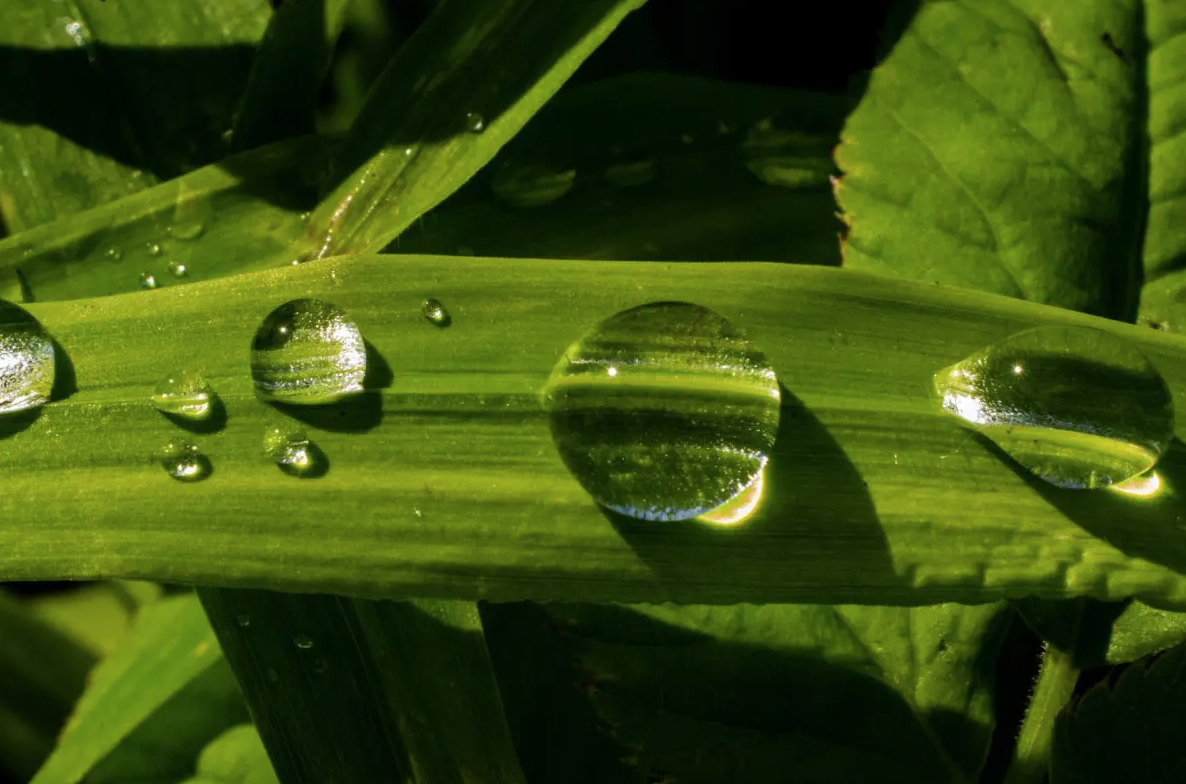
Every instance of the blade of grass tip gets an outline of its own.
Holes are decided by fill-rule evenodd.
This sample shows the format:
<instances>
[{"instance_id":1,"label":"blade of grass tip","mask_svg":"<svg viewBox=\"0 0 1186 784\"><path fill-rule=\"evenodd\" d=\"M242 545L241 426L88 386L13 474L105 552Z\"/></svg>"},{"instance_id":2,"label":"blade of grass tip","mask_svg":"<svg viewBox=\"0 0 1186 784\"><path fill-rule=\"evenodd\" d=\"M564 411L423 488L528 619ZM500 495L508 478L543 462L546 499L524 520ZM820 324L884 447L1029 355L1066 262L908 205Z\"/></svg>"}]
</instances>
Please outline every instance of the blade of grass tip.
<instances>
[{"instance_id":1,"label":"blade of grass tip","mask_svg":"<svg viewBox=\"0 0 1186 784\"><path fill-rule=\"evenodd\" d=\"M403 602L352 601L364 634L376 662L384 689L397 718L411 771L417 784L464 784L471 781L524 784L525 780L504 711L477 607L473 602L441 600L418 600Z\"/></svg>"},{"instance_id":2,"label":"blade of grass tip","mask_svg":"<svg viewBox=\"0 0 1186 784\"><path fill-rule=\"evenodd\" d=\"M318 176L338 140L310 135L253 150L113 202L0 240L0 297L42 302L123 293L140 288L140 274L151 275L157 286L205 280L276 265L304 228L303 213L317 202Z\"/></svg>"},{"instance_id":3,"label":"blade of grass tip","mask_svg":"<svg viewBox=\"0 0 1186 784\"><path fill-rule=\"evenodd\" d=\"M280 779L287 784L320 784L327 781L356 782L413 782L395 717L382 687L376 661L349 600L326 595L288 595L264 591L199 588L199 595L248 704L254 721Z\"/></svg>"},{"instance_id":4,"label":"blade of grass tip","mask_svg":"<svg viewBox=\"0 0 1186 784\"><path fill-rule=\"evenodd\" d=\"M498 152L632 9L639 7L644 0L593 0L576 6L544 0L473 0L442 4L399 51L373 87L335 167L345 179L314 213L303 241L294 250L296 257L307 259L381 250L408 226L458 188Z\"/></svg>"},{"instance_id":5,"label":"blade of grass tip","mask_svg":"<svg viewBox=\"0 0 1186 784\"><path fill-rule=\"evenodd\" d=\"M1090 327L1108 333L1150 358L1173 391L1177 407L1186 406L1186 339L1036 303L829 268L761 263L673 265L403 256L347 258L119 297L29 305L28 310L60 344L78 391L11 425L26 428L3 441L5 493L0 495L0 579L123 578L388 598L514 599L641 602L982 603L1012 596L1135 598L1169 609L1186 607L1186 553L1179 498L1170 490L1140 498L1107 491L1063 491L1034 478L972 436L961 420L943 411L932 386L933 373L1015 333L1041 325ZM654 524L607 516L565 466L540 399L559 360L600 321L644 302L691 301L739 326L766 356L782 387L780 421L757 506L742 525ZM367 391L323 408L294 407L330 464L324 475L295 481L262 454L260 436L277 413L256 398L248 347L262 320L282 302L323 297L344 311L372 347ZM215 468L203 482L177 483L151 456L179 432L149 402L162 375L178 368L198 368L226 406L226 427L194 437ZM1163 488L1186 487L1186 449L1176 442L1157 465ZM446 330L425 321L424 296L440 297L454 317ZM1111 411L1112 402L1092 393L1083 399Z\"/></svg>"},{"instance_id":6,"label":"blade of grass tip","mask_svg":"<svg viewBox=\"0 0 1186 784\"><path fill-rule=\"evenodd\" d=\"M60 731L85 685L87 675L97 658L79 643L41 620L20 603L0 593L0 772L6 771L24 782L31 778L51 750Z\"/></svg>"},{"instance_id":7,"label":"blade of grass tip","mask_svg":"<svg viewBox=\"0 0 1186 784\"><path fill-rule=\"evenodd\" d=\"M313 133L318 92L325 78L336 43L343 28L348 0L289 0L274 12L262 40L240 103L231 137L230 153L240 152L282 139Z\"/></svg>"}]
</instances>

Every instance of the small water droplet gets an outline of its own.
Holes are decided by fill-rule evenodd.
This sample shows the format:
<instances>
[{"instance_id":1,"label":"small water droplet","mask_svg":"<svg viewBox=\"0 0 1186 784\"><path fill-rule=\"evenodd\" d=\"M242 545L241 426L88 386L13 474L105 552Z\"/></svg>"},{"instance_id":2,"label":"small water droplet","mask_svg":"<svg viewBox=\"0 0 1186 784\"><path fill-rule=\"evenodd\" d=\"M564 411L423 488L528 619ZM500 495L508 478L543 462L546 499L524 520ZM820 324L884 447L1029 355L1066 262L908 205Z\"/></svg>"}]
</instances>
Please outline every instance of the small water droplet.
<instances>
[{"instance_id":1,"label":"small water droplet","mask_svg":"<svg viewBox=\"0 0 1186 784\"><path fill-rule=\"evenodd\" d=\"M122 252L117 248L114 247L107 250L105 254L106 258L111 261L119 261L122 257Z\"/></svg>"},{"instance_id":2,"label":"small water droplet","mask_svg":"<svg viewBox=\"0 0 1186 784\"><path fill-rule=\"evenodd\" d=\"M485 130L486 125L484 118L480 114L473 112L468 112L465 116L465 126L468 131L472 133L480 133Z\"/></svg>"},{"instance_id":3,"label":"small water droplet","mask_svg":"<svg viewBox=\"0 0 1186 784\"><path fill-rule=\"evenodd\" d=\"M655 180L656 174L654 160L646 159L631 162L612 165L607 168L605 174L606 180L613 185L621 187L635 187L647 184Z\"/></svg>"},{"instance_id":4,"label":"small water droplet","mask_svg":"<svg viewBox=\"0 0 1186 784\"><path fill-rule=\"evenodd\" d=\"M1060 487L1090 489L1127 481L1151 469L1168 447L1174 431L1172 398L1164 380L1148 360L1131 345L1105 331L1082 327L1044 327L1022 332L978 352L936 374L934 383L945 410L968 422L1030 472Z\"/></svg>"},{"instance_id":5,"label":"small water droplet","mask_svg":"<svg viewBox=\"0 0 1186 784\"><path fill-rule=\"evenodd\" d=\"M312 214L311 211L306 211L299 214L299 219L303 222L307 222L310 218Z\"/></svg>"},{"instance_id":6,"label":"small water droplet","mask_svg":"<svg viewBox=\"0 0 1186 784\"><path fill-rule=\"evenodd\" d=\"M797 188L827 184L834 173L834 165L831 158L829 143L824 143L817 137L801 133L775 128L771 120L767 119L757 123L751 128L742 144L742 153L747 169L766 185Z\"/></svg>"},{"instance_id":7,"label":"small water droplet","mask_svg":"<svg viewBox=\"0 0 1186 784\"><path fill-rule=\"evenodd\" d=\"M413 512L414 516L418 519L423 519L423 513L420 507L414 507Z\"/></svg>"},{"instance_id":8,"label":"small water droplet","mask_svg":"<svg viewBox=\"0 0 1186 784\"><path fill-rule=\"evenodd\" d=\"M14 304L0 299L0 414L8 414L38 407L49 400L55 377L55 353L52 338L30 313Z\"/></svg>"},{"instance_id":9,"label":"small water droplet","mask_svg":"<svg viewBox=\"0 0 1186 784\"><path fill-rule=\"evenodd\" d=\"M266 456L287 472L299 475L307 472L313 465L313 459L306 430L300 425L288 421L265 428L263 440L263 449Z\"/></svg>"},{"instance_id":10,"label":"small water droplet","mask_svg":"<svg viewBox=\"0 0 1186 784\"><path fill-rule=\"evenodd\" d=\"M169 231L173 238L183 241L194 241L203 234L214 213L212 203L208 197L183 180L178 180L178 190Z\"/></svg>"},{"instance_id":11,"label":"small water droplet","mask_svg":"<svg viewBox=\"0 0 1186 784\"><path fill-rule=\"evenodd\" d=\"M435 298L427 298L422 305L422 313L425 319L436 326L445 327L451 325L451 315L441 301Z\"/></svg>"},{"instance_id":12,"label":"small water droplet","mask_svg":"<svg viewBox=\"0 0 1186 784\"><path fill-rule=\"evenodd\" d=\"M155 278L151 273L143 272L139 276L139 284L142 289L154 289L158 287L158 284Z\"/></svg>"},{"instance_id":13,"label":"small water droplet","mask_svg":"<svg viewBox=\"0 0 1186 784\"><path fill-rule=\"evenodd\" d=\"M161 248L159 244L155 243L148 243L146 246L146 250L150 256L159 256L161 252Z\"/></svg>"},{"instance_id":14,"label":"small water droplet","mask_svg":"<svg viewBox=\"0 0 1186 784\"><path fill-rule=\"evenodd\" d=\"M311 670L317 674L324 674L328 669L328 665L323 659L317 658L312 661Z\"/></svg>"},{"instance_id":15,"label":"small water droplet","mask_svg":"<svg viewBox=\"0 0 1186 784\"><path fill-rule=\"evenodd\" d=\"M220 138L223 144L228 147L232 144L234 136L234 128L229 128L220 133Z\"/></svg>"},{"instance_id":16,"label":"small water droplet","mask_svg":"<svg viewBox=\"0 0 1186 784\"><path fill-rule=\"evenodd\" d=\"M206 380L199 374L186 371L179 371L168 375L161 379L155 388L151 398L155 407L164 413L194 421L200 421L208 419L213 409L214 392Z\"/></svg>"},{"instance_id":17,"label":"small water droplet","mask_svg":"<svg viewBox=\"0 0 1186 784\"><path fill-rule=\"evenodd\" d=\"M316 299L297 299L279 306L264 319L254 338L251 353L251 369L256 392L262 399L285 403L313 405L331 402L363 390L366 367L366 347L359 329L342 310L331 304Z\"/></svg>"},{"instance_id":18,"label":"small water droplet","mask_svg":"<svg viewBox=\"0 0 1186 784\"><path fill-rule=\"evenodd\" d=\"M172 276L176 278L183 278L188 276L188 267L183 263L174 261L169 263L168 268Z\"/></svg>"},{"instance_id":19,"label":"small water droplet","mask_svg":"<svg viewBox=\"0 0 1186 784\"><path fill-rule=\"evenodd\" d=\"M543 206L553 202L570 192L575 185L576 171L571 169L564 170L540 164L527 164L505 163L496 168L491 181L492 192L499 198L514 206L529 207Z\"/></svg>"},{"instance_id":20,"label":"small water droplet","mask_svg":"<svg viewBox=\"0 0 1186 784\"><path fill-rule=\"evenodd\" d=\"M295 633L292 638L295 646L300 649L307 650L314 647L314 639L303 633Z\"/></svg>"},{"instance_id":21,"label":"small water droplet","mask_svg":"<svg viewBox=\"0 0 1186 784\"><path fill-rule=\"evenodd\" d=\"M689 519L721 507L751 487L768 460L780 418L780 393L776 375L762 353L732 324L711 310L687 303L667 302L641 306L606 319L567 351L554 370L544 395L554 441L567 468L596 501L614 511L640 519L666 521Z\"/></svg>"},{"instance_id":22,"label":"small water droplet","mask_svg":"<svg viewBox=\"0 0 1186 784\"><path fill-rule=\"evenodd\" d=\"M251 620L250 615L246 613L240 613L235 616L235 619L238 626L246 628L246 627L250 626Z\"/></svg>"},{"instance_id":23,"label":"small water droplet","mask_svg":"<svg viewBox=\"0 0 1186 784\"><path fill-rule=\"evenodd\" d=\"M175 440L167 443L163 448L159 456L160 463L171 477L179 481L188 482L195 482L206 478L210 475L212 468L209 461L196 445L185 441Z\"/></svg>"}]
</instances>

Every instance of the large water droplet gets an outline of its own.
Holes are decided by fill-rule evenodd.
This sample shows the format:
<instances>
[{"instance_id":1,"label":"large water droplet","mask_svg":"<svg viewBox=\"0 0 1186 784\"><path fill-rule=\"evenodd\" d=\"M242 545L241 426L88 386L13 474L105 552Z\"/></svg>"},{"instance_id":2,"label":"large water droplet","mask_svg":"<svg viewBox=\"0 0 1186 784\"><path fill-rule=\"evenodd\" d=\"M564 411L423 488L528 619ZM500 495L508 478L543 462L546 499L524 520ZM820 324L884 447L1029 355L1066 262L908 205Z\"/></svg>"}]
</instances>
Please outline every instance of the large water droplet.
<instances>
[{"instance_id":1,"label":"large water droplet","mask_svg":"<svg viewBox=\"0 0 1186 784\"><path fill-rule=\"evenodd\" d=\"M605 174L606 180L611 184L622 187L635 187L647 184L655 180L656 172L654 161L649 159L634 161L612 165L607 168Z\"/></svg>"},{"instance_id":2,"label":"large water droplet","mask_svg":"<svg viewBox=\"0 0 1186 784\"><path fill-rule=\"evenodd\" d=\"M1019 333L935 374L935 384L944 409L970 423L1033 474L1061 487L1089 489L1129 480L1152 468L1171 442L1174 430L1172 399L1166 383L1146 358L1130 344L1104 331L1082 327L1044 327Z\"/></svg>"},{"instance_id":3,"label":"large water droplet","mask_svg":"<svg viewBox=\"0 0 1186 784\"><path fill-rule=\"evenodd\" d=\"M168 374L158 383L152 395L152 401L156 408L164 413L194 421L199 421L208 419L213 409L214 392L206 380L199 374L185 371Z\"/></svg>"},{"instance_id":4,"label":"large water droplet","mask_svg":"<svg viewBox=\"0 0 1186 784\"><path fill-rule=\"evenodd\" d=\"M427 298L422 305L422 313L426 320L437 326L446 327L451 324L451 315L441 301L435 298Z\"/></svg>"},{"instance_id":5,"label":"large water droplet","mask_svg":"<svg viewBox=\"0 0 1186 784\"><path fill-rule=\"evenodd\" d=\"M190 482L199 481L206 478L210 475L212 468L208 459L195 444L184 441L177 440L168 442L162 449L159 456L159 460L169 476L179 481Z\"/></svg>"},{"instance_id":6,"label":"large water droplet","mask_svg":"<svg viewBox=\"0 0 1186 784\"><path fill-rule=\"evenodd\" d=\"M765 465L777 431L780 415L780 395L776 375L762 353L734 326L718 314L697 305L667 302L642 306L612 316L567 351L554 370L544 397L555 442L567 467L596 501L616 512L643 519L671 521L692 518L720 507L750 487Z\"/></svg>"},{"instance_id":7,"label":"large water droplet","mask_svg":"<svg viewBox=\"0 0 1186 784\"><path fill-rule=\"evenodd\" d=\"M51 394L55 376L55 354L52 339L40 324L25 310L14 304L0 299L0 414L7 414L37 407L47 402Z\"/></svg>"},{"instance_id":8,"label":"large water droplet","mask_svg":"<svg viewBox=\"0 0 1186 784\"><path fill-rule=\"evenodd\" d=\"M175 206L172 221L169 227L169 234L176 239L184 241L191 241L200 237L213 217L213 207L209 200L196 194L192 189L186 189L183 185Z\"/></svg>"},{"instance_id":9,"label":"large water droplet","mask_svg":"<svg viewBox=\"0 0 1186 784\"><path fill-rule=\"evenodd\" d=\"M472 133L480 133L484 131L486 126L485 120L480 114L473 112L468 112L465 116L465 126L468 131Z\"/></svg>"},{"instance_id":10,"label":"large water droplet","mask_svg":"<svg viewBox=\"0 0 1186 784\"><path fill-rule=\"evenodd\" d=\"M366 347L360 331L344 312L331 304L316 299L300 299L288 302L277 308L264 319L254 338L251 355L251 370L257 394L264 399L291 404L318 404L331 402L348 395L362 391L366 368Z\"/></svg>"},{"instance_id":11,"label":"large water droplet","mask_svg":"<svg viewBox=\"0 0 1186 784\"><path fill-rule=\"evenodd\" d=\"M158 284L155 278L151 273L143 272L139 276L139 284L142 289L154 289L158 287Z\"/></svg>"},{"instance_id":12,"label":"large water droplet","mask_svg":"<svg viewBox=\"0 0 1186 784\"><path fill-rule=\"evenodd\" d=\"M282 470L298 475L306 473L314 464L309 440L305 429L301 425L285 422L265 428L263 440L263 448L265 455L275 462Z\"/></svg>"},{"instance_id":13,"label":"large water droplet","mask_svg":"<svg viewBox=\"0 0 1186 784\"><path fill-rule=\"evenodd\" d=\"M565 170L537 163L532 164L504 163L496 168L491 181L491 189L497 197L514 206L529 207L543 206L553 202L570 192L575 185L576 171L572 169Z\"/></svg>"}]
</instances>

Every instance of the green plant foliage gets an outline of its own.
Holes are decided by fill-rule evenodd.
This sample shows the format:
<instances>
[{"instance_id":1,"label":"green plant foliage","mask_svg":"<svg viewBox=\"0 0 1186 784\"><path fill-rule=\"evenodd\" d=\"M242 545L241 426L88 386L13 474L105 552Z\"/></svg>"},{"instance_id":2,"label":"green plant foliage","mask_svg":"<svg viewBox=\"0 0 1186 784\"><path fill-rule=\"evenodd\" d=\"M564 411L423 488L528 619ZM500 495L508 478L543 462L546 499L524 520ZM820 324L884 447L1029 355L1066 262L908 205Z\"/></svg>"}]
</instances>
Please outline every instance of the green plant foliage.
<instances>
[{"instance_id":1,"label":"green plant foliage","mask_svg":"<svg viewBox=\"0 0 1186 784\"><path fill-rule=\"evenodd\" d=\"M252 724L241 724L227 730L212 741L202 752L198 760L197 773L193 778L186 779L182 784L279 784L260 737Z\"/></svg>"},{"instance_id":2,"label":"green plant foliage","mask_svg":"<svg viewBox=\"0 0 1186 784\"><path fill-rule=\"evenodd\" d=\"M85 779L89 784L115 784L132 780L152 784L170 784L191 773L198 751L223 730L246 719L243 703L213 633L195 597L186 595L163 599L143 609L124 644L96 668L54 752L33 779L33 784L75 784Z\"/></svg>"},{"instance_id":3,"label":"green plant foliage","mask_svg":"<svg viewBox=\"0 0 1186 784\"><path fill-rule=\"evenodd\" d=\"M1186 662L1186 647L1178 646L1150 662L1130 665L1113 686L1105 682L1093 687L1057 723L1050 775L1050 784L1085 784L1123 781L1142 782L1169 782L1179 780L1186 771L1186 753L1180 740L1180 731L1186 720L1186 679L1181 678Z\"/></svg>"},{"instance_id":4,"label":"green plant foliage","mask_svg":"<svg viewBox=\"0 0 1186 784\"><path fill-rule=\"evenodd\" d=\"M1078 667L1084 668L1132 662L1175 646L1186 640L1186 614L1156 609L1138 601L1093 604L1084 608L1081 601L1045 602L1029 599L1017 603L1027 623L1045 639L1064 650L1075 650ZM1076 639L1082 632L1088 632L1088 639Z\"/></svg>"}]
</instances>

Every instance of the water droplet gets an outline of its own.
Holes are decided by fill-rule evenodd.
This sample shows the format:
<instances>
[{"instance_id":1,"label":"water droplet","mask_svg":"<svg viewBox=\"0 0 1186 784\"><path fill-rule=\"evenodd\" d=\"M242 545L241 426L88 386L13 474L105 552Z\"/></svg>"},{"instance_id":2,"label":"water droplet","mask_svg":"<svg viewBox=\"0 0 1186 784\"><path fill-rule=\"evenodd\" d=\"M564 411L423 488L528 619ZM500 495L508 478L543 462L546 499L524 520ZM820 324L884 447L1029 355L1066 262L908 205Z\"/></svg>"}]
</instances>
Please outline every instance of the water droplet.
<instances>
[{"instance_id":1,"label":"water droplet","mask_svg":"<svg viewBox=\"0 0 1186 784\"><path fill-rule=\"evenodd\" d=\"M307 650L314 647L314 640L306 634L298 633L293 635L292 639L295 646L300 649Z\"/></svg>"},{"instance_id":2,"label":"water droplet","mask_svg":"<svg viewBox=\"0 0 1186 784\"><path fill-rule=\"evenodd\" d=\"M298 299L286 303L277 308L264 319L254 338L251 354L251 370L257 394L263 399L292 404L318 404L330 402L362 390L366 369L366 347L358 327L337 307L316 299Z\"/></svg>"},{"instance_id":3,"label":"water droplet","mask_svg":"<svg viewBox=\"0 0 1186 784\"><path fill-rule=\"evenodd\" d=\"M114 247L107 250L105 254L106 258L111 261L119 261L122 257L122 252L117 248Z\"/></svg>"},{"instance_id":4,"label":"water droplet","mask_svg":"<svg viewBox=\"0 0 1186 784\"><path fill-rule=\"evenodd\" d=\"M201 375L191 372L183 371L170 374L161 379L154 391L151 398L155 407L164 413L194 421L207 420L213 409L214 391Z\"/></svg>"},{"instance_id":5,"label":"water droplet","mask_svg":"<svg viewBox=\"0 0 1186 784\"><path fill-rule=\"evenodd\" d=\"M426 320L437 326L446 327L451 324L451 315L441 301L435 298L428 298L423 302L422 309L422 313Z\"/></svg>"},{"instance_id":6,"label":"water droplet","mask_svg":"<svg viewBox=\"0 0 1186 784\"><path fill-rule=\"evenodd\" d=\"M480 114L473 112L468 112L465 116L465 126L468 131L472 133L480 133L485 130L486 125L484 118Z\"/></svg>"},{"instance_id":7,"label":"water droplet","mask_svg":"<svg viewBox=\"0 0 1186 784\"><path fill-rule=\"evenodd\" d=\"M835 168L827 145L815 136L775 128L771 120L767 119L759 122L751 128L742 144L742 152L746 166L759 180L768 185L795 188L827 184Z\"/></svg>"},{"instance_id":8,"label":"water droplet","mask_svg":"<svg viewBox=\"0 0 1186 784\"><path fill-rule=\"evenodd\" d=\"M620 187L635 187L647 184L655 180L656 172L654 161L649 159L611 165L606 170L605 175L607 182Z\"/></svg>"},{"instance_id":9,"label":"water droplet","mask_svg":"<svg viewBox=\"0 0 1186 784\"><path fill-rule=\"evenodd\" d=\"M328 664L322 659L318 658L313 660L311 667L312 671L317 674L324 674L328 669Z\"/></svg>"},{"instance_id":10,"label":"water droplet","mask_svg":"<svg viewBox=\"0 0 1186 784\"><path fill-rule=\"evenodd\" d=\"M235 619L238 626L246 628L246 627L250 626L251 620L250 615L246 613L240 613L235 616Z\"/></svg>"},{"instance_id":11,"label":"water droplet","mask_svg":"<svg viewBox=\"0 0 1186 784\"><path fill-rule=\"evenodd\" d=\"M229 128L220 133L220 138L223 144L228 147L232 144L234 136L234 128Z\"/></svg>"},{"instance_id":12,"label":"water droplet","mask_svg":"<svg viewBox=\"0 0 1186 784\"><path fill-rule=\"evenodd\" d=\"M158 287L158 284L155 278L151 273L143 272L139 274L139 284L142 289L154 289Z\"/></svg>"},{"instance_id":13,"label":"water droplet","mask_svg":"<svg viewBox=\"0 0 1186 784\"><path fill-rule=\"evenodd\" d=\"M161 252L161 248L159 244L155 243L148 243L146 246L146 250L150 256L159 256Z\"/></svg>"},{"instance_id":14,"label":"water droplet","mask_svg":"<svg viewBox=\"0 0 1186 784\"><path fill-rule=\"evenodd\" d=\"M183 241L191 241L200 237L213 217L213 206L209 198L193 187L188 185L185 180L180 180L169 232L173 238Z\"/></svg>"},{"instance_id":15,"label":"water droplet","mask_svg":"<svg viewBox=\"0 0 1186 784\"><path fill-rule=\"evenodd\" d=\"M568 469L597 502L614 511L641 519L667 521L689 519L716 509L750 488L768 460L780 418L780 395L777 377L764 356L735 326L711 310L687 303L667 302L641 306L618 314L605 321L569 349L554 370L544 395L554 441Z\"/></svg>"},{"instance_id":16,"label":"water droplet","mask_svg":"<svg viewBox=\"0 0 1186 784\"><path fill-rule=\"evenodd\" d=\"M172 276L176 278L183 278L188 276L188 267L183 263L174 261L169 263L168 268Z\"/></svg>"},{"instance_id":17,"label":"water droplet","mask_svg":"<svg viewBox=\"0 0 1186 784\"><path fill-rule=\"evenodd\" d=\"M313 460L310 449L310 443L304 428L296 423L285 422L267 428L264 433L263 448L265 455L284 470L300 475L312 468Z\"/></svg>"},{"instance_id":18,"label":"water droplet","mask_svg":"<svg viewBox=\"0 0 1186 784\"><path fill-rule=\"evenodd\" d=\"M185 441L175 440L166 444L161 451L159 459L169 476L179 481L190 482L199 481L208 477L212 469L209 461L196 445Z\"/></svg>"},{"instance_id":19,"label":"water droplet","mask_svg":"<svg viewBox=\"0 0 1186 784\"><path fill-rule=\"evenodd\" d=\"M514 206L528 207L543 206L553 202L570 192L575 185L576 171L571 169L563 170L541 164L525 164L505 163L496 168L491 183L492 190L497 197Z\"/></svg>"},{"instance_id":20,"label":"water droplet","mask_svg":"<svg viewBox=\"0 0 1186 784\"><path fill-rule=\"evenodd\" d=\"M1083 489L1097 488L1129 480L1153 468L1173 437L1173 410L1170 392L1160 374L1141 353L1123 340L1101 330L1082 327L1044 327L1023 332L984 349L937 373L934 381L944 409L970 423L1030 472L1060 487Z\"/></svg>"},{"instance_id":21,"label":"water droplet","mask_svg":"<svg viewBox=\"0 0 1186 784\"><path fill-rule=\"evenodd\" d=\"M25 310L14 304L0 299L0 414L8 414L41 406L50 398L55 376L55 353L52 339L40 324Z\"/></svg>"}]
</instances>

